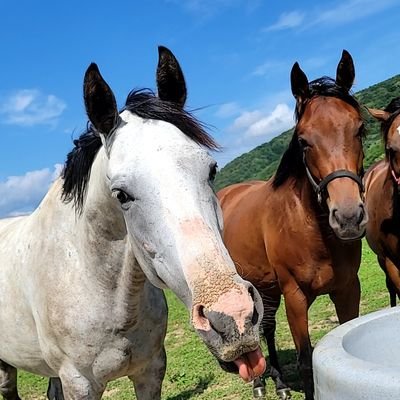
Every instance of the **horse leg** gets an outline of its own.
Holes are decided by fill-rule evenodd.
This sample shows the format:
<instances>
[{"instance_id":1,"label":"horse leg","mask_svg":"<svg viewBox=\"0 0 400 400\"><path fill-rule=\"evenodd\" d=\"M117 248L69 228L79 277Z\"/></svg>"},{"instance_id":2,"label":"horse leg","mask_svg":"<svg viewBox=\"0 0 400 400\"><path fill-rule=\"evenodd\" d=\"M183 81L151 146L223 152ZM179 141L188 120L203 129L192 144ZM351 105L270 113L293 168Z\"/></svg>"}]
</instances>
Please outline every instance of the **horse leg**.
<instances>
[{"instance_id":1,"label":"horse leg","mask_svg":"<svg viewBox=\"0 0 400 400\"><path fill-rule=\"evenodd\" d=\"M166 370L166 355L164 346L162 346L159 354L153 358L149 364L143 369L141 369L139 373L129 376L133 383L137 399L140 400L161 400L161 389Z\"/></svg>"},{"instance_id":2,"label":"horse leg","mask_svg":"<svg viewBox=\"0 0 400 400\"><path fill-rule=\"evenodd\" d=\"M54 377L49 379L49 383L47 392L47 396L48 400L64 400L64 398L61 381L59 378Z\"/></svg>"},{"instance_id":3,"label":"horse leg","mask_svg":"<svg viewBox=\"0 0 400 400\"><path fill-rule=\"evenodd\" d=\"M331 292L330 297L334 304L340 325L341 324L355 318L359 316L360 292L360 284L358 276L356 275L352 282L348 285L339 291Z\"/></svg>"},{"instance_id":4,"label":"horse leg","mask_svg":"<svg viewBox=\"0 0 400 400\"><path fill-rule=\"evenodd\" d=\"M5 400L21 400L18 394L17 389L17 370L13 367L1 360L0 361L0 393Z\"/></svg>"},{"instance_id":5,"label":"horse leg","mask_svg":"<svg viewBox=\"0 0 400 400\"><path fill-rule=\"evenodd\" d=\"M273 297L261 293L264 307L264 316L262 322L262 330L268 346L268 362L269 368L265 375L269 375L273 379L278 397L282 400L290 399L291 397L290 389L287 384L283 381L281 368L278 359L275 342L276 320L276 313L280 304L281 296ZM259 387L263 388L265 380L258 379L254 381L253 387L254 397L256 398L258 393L260 393L259 398L264 391Z\"/></svg>"},{"instance_id":6,"label":"horse leg","mask_svg":"<svg viewBox=\"0 0 400 400\"><path fill-rule=\"evenodd\" d=\"M90 380L81 374L74 366L70 365L66 366L64 365L59 372L60 382L59 388L62 388L63 396L64 400L100 400L105 389L105 384L103 384ZM57 378L51 378L50 385L58 386Z\"/></svg>"},{"instance_id":7,"label":"horse leg","mask_svg":"<svg viewBox=\"0 0 400 400\"><path fill-rule=\"evenodd\" d=\"M389 294L390 302L390 306L392 307L396 306L396 291L395 287L388 274L388 272L386 266L385 257L377 257L379 265L385 274L386 282L386 286Z\"/></svg>"},{"instance_id":8,"label":"horse leg","mask_svg":"<svg viewBox=\"0 0 400 400\"><path fill-rule=\"evenodd\" d=\"M384 259L384 263L385 269L381 266L384 270L386 274L386 285L388 289L390 297L390 303L391 307L396 306L396 292L400 299L400 272L396 265L387 257Z\"/></svg>"},{"instance_id":9,"label":"horse leg","mask_svg":"<svg viewBox=\"0 0 400 400\"><path fill-rule=\"evenodd\" d=\"M283 287L283 293L285 301L286 311L288 321L297 352L298 367L304 384L305 400L314 400L314 388L312 366L312 349L308 329L308 308L311 303L298 286L296 282L291 282Z\"/></svg>"},{"instance_id":10,"label":"horse leg","mask_svg":"<svg viewBox=\"0 0 400 400\"><path fill-rule=\"evenodd\" d=\"M390 305L391 307L395 307L397 302L396 289L393 283L388 275L386 275L386 286L389 293L390 301Z\"/></svg>"}]
</instances>

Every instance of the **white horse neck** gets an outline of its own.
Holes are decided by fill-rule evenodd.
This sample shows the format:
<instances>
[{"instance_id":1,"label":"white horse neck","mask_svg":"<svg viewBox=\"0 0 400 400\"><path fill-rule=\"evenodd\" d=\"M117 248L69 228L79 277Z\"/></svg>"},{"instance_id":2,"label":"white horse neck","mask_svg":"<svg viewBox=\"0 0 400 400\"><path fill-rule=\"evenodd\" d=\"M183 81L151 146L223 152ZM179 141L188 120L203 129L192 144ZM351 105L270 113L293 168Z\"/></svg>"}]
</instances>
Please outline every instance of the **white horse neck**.
<instances>
[{"instance_id":1,"label":"white horse neck","mask_svg":"<svg viewBox=\"0 0 400 400\"><path fill-rule=\"evenodd\" d=\"M91 286L107 292L106 301L113 301L115 320L132 322L136 315L135 311L140 301L146 279L137 261L129 241L124 220L117 201L113 199L106 184L106 173L107 159L104 149L100 148L92 166L82 213L76 212L72 204L64 203L61 199L62 179L57 179L39 207L30 217L33 225L42 224L58 239L53 241L61 254L66 254L65 250L59 247L65 247L72 256L72 262L64 267L79 270L80 276Z\"/></svg>"}]
</instances>

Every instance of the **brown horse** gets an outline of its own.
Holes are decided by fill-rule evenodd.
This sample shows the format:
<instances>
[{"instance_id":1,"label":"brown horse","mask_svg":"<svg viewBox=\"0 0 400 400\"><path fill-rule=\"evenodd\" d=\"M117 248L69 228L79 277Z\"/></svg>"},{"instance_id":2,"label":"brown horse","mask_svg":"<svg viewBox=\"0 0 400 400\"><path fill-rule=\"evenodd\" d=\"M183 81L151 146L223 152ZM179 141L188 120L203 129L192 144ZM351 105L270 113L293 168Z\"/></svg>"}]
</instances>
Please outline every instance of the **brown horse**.
<instances>
[{"instance_id":1,"label":"brown horse","mask_svg":"<svg viewBox=\"0 0 400 400\"><path fill-rule=\"evenodd\" d=\"M368 211L369 219L367 226L367 240L371 248L377 255L378 261L386 276L386 284L390 297L390 306L396 306L396 293L400 298L400 179L400 97L392 100L385 110L369 109L370 113L380 121L385 145L385 159L372 166L367 172L365 177L366 197L366 207Z\"/></svg>"},{"instance_id":2,"label":"brown horse","mask_svg":"<svg viewBox=\"0 0 400 400\"><path fill-rule=\"evenodd\" d=\"M338 66L336 80L325 77L310 82L296 62L291 70L291 88L296 101L296 127L291 141L281 160L275 176L268 181L256 181L232 185L220 191L219 195L224 215L224 240L240 274L255 285L263 298L264 308L263 333L267 341L270 361L270 375L274 379L278 395L283 399L290 397L289 387L283 382L275 346L275 315L283 293L287 317L298 355L298 363L304 384L306 399L313 399L312 350L308 329L308 309L318 295L329 294L334 303L340 324L357 316L359 312L360 288L358 276L361 254L361 238L364 234L367 218L363 203L362 167L363 159L362 138L364 125L358 102L349 92L355 76L352 57L344 50Z\"/></svg>"}]
</instances>

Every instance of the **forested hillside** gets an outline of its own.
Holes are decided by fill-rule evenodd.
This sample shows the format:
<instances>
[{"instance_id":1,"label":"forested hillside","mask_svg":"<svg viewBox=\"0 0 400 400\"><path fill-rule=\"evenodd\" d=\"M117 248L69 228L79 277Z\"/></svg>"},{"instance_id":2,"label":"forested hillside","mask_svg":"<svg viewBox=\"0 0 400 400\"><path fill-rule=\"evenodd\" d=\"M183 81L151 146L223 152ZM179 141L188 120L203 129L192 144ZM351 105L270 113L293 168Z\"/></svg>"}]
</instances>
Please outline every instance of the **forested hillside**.
<instances>
[{"instance_id":1,"label":"forested hillside","mask_svg":"<svg viewBox=\"0 0 400 400\"><path fill-rule=\"evenodd\" d=\"M272 139L271 141L257 147L251 151L240 156L229 163L218 173L215 181L215 185L218 190L230 184L252 179L267 179L274 173L282 155L288 144L294 130L291 129ZM362 105L375 108L384 108L389 103L391 99L400 95L400 74L396 76L358 92L356 95ZM365 159L364 163L366 168L375 161L383 157L383 146L381 141L379 124L373 120L366 113L367 125L367 136L364 143L365 155Z\"/></svg>"}]
</instances>

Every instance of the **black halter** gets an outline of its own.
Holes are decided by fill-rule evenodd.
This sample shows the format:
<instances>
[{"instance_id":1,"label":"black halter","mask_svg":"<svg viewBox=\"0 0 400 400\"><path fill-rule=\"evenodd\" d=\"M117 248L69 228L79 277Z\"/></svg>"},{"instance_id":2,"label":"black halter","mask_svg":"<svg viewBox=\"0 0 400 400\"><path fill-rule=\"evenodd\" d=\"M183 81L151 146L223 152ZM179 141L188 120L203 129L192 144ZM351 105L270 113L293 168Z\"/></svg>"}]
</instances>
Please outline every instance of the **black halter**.
<instances>
[{"instance_id":1,"label":"black halter","mask_svg":"<svg viewBox=\"0 0 400 400\"><path fill-rule=\"evenodd\" d=\"M391 158L390 151L388 155L389 167L390 171L394 182L397 187L397 188L400 193L400 177L398 176L397 175L395 170L393 167L392 156Z\"/></svg>"},{"instance_id":2,"label":"black halter","mask_svg":"<svg viewBox=\"0 0 400 400\"><path fill-rule=\"evenodd\" d=\"M307 176L314 190L317 195L318 203L321 204L322 202L322 194L326 192L326 188L329 183L335 179L344 177L349 178L356 182L358 184L360 192L363 196L365 190L363 185L362 178L358 175L350 171L343 169L337 170L329 174L325 177L318 183L316 182L309 169L306 160L305 152L303 152L303 164L304 164Z\"/></svg>"}]
</instances>

